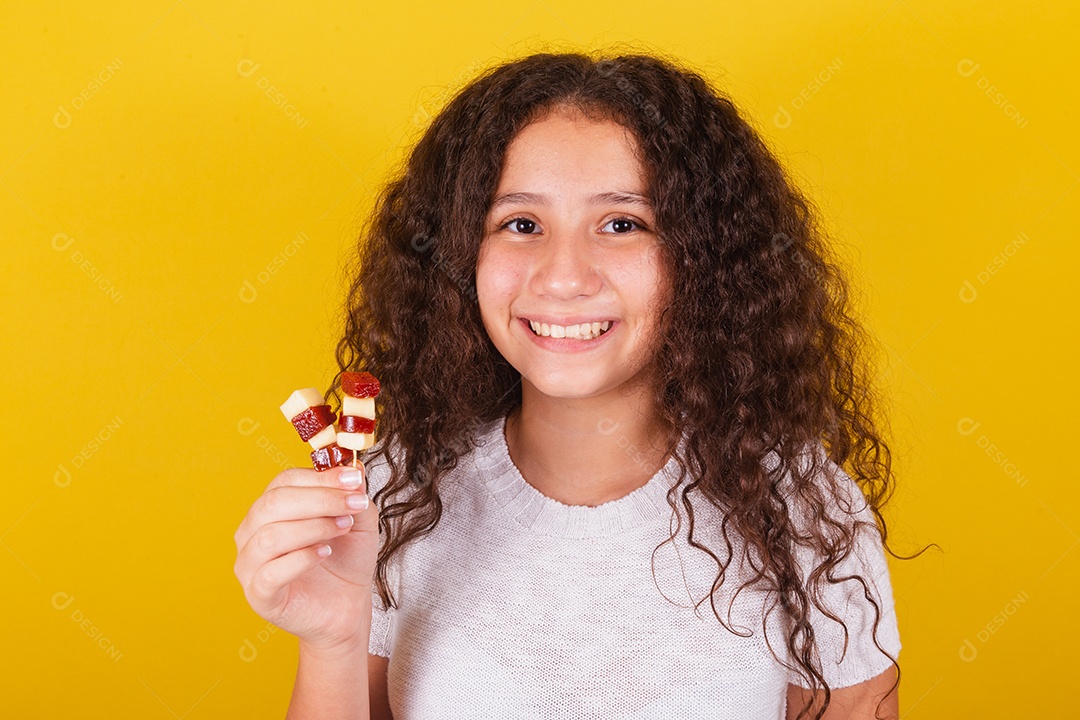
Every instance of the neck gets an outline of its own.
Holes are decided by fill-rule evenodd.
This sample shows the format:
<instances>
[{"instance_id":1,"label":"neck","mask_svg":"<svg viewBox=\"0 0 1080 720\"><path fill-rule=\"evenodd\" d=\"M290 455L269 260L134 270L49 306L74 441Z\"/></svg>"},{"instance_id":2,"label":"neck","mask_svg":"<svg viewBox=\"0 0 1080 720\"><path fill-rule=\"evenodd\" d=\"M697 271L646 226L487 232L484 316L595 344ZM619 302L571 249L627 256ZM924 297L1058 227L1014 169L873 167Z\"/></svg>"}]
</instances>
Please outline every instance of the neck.
<instances>
[{"instance_id":1,"label":"neck","mask_svg":"<svg viewBox=\"0 0 1080 720\"><path fill-rule=\"evenodd\" d=\"M564 504L594 506L620 498L645 485L663 466L667 459L662 423L653 410L652 396L643 389L628 394L620 390L596 397L567 399L547 396L523 379L522 405L509 416L506 423L506 439L511 458L527 482L543 494Z\"/></svg>"}]
</instances>

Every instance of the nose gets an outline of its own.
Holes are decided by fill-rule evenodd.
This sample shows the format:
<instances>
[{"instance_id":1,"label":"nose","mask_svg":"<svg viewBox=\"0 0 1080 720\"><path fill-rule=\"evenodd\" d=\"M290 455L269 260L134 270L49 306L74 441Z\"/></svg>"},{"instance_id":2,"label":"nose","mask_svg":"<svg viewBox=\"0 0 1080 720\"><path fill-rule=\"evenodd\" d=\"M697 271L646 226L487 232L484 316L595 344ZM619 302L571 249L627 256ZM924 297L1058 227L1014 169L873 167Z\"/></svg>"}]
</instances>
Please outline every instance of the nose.
<instances>
[{"instance_id":1,"label":"nose","mask_svg":"<svg viewBox=\"0 0 1080 720\"><path fill-rule=\"evenodd\" d=\"M532 289L536 294L548 296L555 299L565 300L596 294L602 285L602 279L589 246L587 238L579 237L577 233L565 232L560 234L551 234L548 241L537 252L532 280Z\"/></svg>"}]
</instances>

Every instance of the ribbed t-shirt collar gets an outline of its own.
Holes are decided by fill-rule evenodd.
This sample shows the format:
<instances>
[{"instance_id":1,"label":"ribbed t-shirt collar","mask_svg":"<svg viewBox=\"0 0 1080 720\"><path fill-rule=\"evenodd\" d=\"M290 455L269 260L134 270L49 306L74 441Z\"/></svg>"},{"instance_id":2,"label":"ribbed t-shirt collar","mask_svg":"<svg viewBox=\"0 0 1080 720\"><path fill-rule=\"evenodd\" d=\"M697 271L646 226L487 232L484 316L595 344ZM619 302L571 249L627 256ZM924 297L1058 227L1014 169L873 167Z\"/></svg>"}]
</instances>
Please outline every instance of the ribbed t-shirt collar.
<instances>
[{"instance_id":1,"label":"ribbed t-shirt collar","mask_svg":"<svg viewBox=\"0 0 1080 720\"><path fill-rule=\"evenodd\" d=\"M679 467L674 456L643 486L618 499L597 506L567 505L545 495L527 483L510 457L505 437L505 416L481 428L477 435L477 447L473 454L477 472L498 504L521 525L541 534L568 539L611 536L652 523L656 524L670 517L672 511L666 499L667 491L677 482Z\"/></svg>"}]
</instances>

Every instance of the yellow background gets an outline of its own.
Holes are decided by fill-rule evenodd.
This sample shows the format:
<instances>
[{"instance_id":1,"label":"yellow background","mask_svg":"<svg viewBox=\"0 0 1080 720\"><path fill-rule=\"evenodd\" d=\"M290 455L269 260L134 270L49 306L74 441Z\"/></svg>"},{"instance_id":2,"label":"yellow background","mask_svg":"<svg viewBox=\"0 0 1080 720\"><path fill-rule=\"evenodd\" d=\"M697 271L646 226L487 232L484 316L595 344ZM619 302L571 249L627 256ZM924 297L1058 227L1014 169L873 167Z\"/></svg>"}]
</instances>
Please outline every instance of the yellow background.
<instances>
[{"instance_id":1,"label":"yellow background","mask_svg":"<svg viewBox=\"0 0 1080 720\"><path fill-rule=\"evenodd\" d=\"M748 3L565 2L221 5L203 0L145 3L6 3L0 23L0 214L3 224L4 501L0 504L4 714L11 717L211 718L283 716L295 670L296 642L251 612L233 575L233 532L248 507L282 466L307 463L304 447L276 409L292 389L330 380L342 292L342 261L376 188L448 93L489 63L547 48L570 49L629 41L682 57L730 91L819 204L852 266L863 307L883 350L881 376L892 398L900 490L887 516L900 553L939 543L916 561L891 563L904 649L901 701L904 718L1076 716L1068 688L1075 678L1079 497L1071 454L1077 433L1075 285L1079 169L1074 43L1080 12L1067 4L901 1Z\"/></svg>"}]
</instances>

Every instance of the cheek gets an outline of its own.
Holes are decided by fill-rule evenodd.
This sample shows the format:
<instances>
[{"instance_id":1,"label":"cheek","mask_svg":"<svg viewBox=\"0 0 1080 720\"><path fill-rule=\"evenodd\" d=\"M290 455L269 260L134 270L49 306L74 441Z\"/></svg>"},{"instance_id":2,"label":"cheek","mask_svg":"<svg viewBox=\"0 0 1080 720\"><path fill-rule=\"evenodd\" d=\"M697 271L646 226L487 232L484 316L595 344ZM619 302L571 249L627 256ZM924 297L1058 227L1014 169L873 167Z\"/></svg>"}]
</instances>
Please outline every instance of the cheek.
<instances>
[{"instance_id":1,"label":"cheek","mask_svg":"<svg viewBox=\"0 0 1080 720\"><path fill-rule=\"evenodd\" d=\"M617 282L620 292L629 309L633 308L633 314L640 316L651 316L668 303L671 290L668 272L658 249L626 258L618 264L617 279L612 277L613 282Z\"/></svg>"},{"instance_id":2,"label":"cheek","mask_svg":"<svg viewBox=\"0 0 1080 720\"><path fill-rule=\"evenodd\" d=\"M640 258L632 265L632 272L625 276L623 287L623 296L626 302L633 303L632 308L628 308L637 319L637 334L640 342L649 347L655 346L660 342L664 329L662 322L662 312L673 302L671 276L659 251L659 249Z\"/></svg>"},{"instance_id":3,"label":"cheek","mask_svg":"<svg viewBox=\"0 0 1080 720\"><path fill-rule=\"evenodd\" d=\"M481 315L486 324L505 315L507 306L514 294L514 289L519 281L517 275L519 271L509 257L494 247L482 247L477 263L476 276L475 280Z\"/></svg>"}]
</instances>

